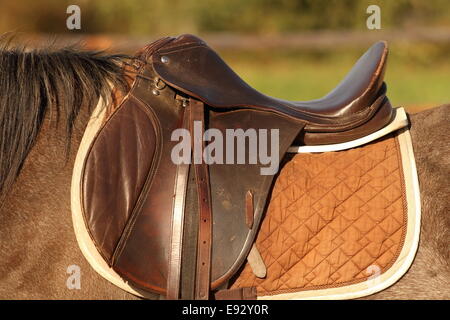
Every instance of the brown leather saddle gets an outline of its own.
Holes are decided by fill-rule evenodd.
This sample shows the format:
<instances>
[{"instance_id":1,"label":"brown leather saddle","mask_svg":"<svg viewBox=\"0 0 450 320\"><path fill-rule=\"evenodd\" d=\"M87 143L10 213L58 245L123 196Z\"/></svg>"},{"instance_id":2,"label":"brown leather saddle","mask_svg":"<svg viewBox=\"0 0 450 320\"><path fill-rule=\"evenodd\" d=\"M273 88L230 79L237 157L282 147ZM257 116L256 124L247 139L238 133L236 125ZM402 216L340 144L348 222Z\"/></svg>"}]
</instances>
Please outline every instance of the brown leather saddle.
<instances>
[{"instance_id":1,"label":"brown leather saddle","mask_svg":"<svg viewBox=\"0 0 450 320\"><path fill-rule=\"evenodd\" d=\"M208 144L202 138L205 130L213 128L226 135L227 129L279 130L278 146L269 148L271 153L279 154L277 166L289 160L288 149L293 146L318 146L344 143L365 137L386 126L392 120L394 112L386 96L386 86L383 81L387 52L386 42L377 42L358 61L342 82L329 94L319 100L294 102L270 97L259 92L249 86L202 40L192 35L183 35L176 38L163 38L147 46L139 54L134 65L137 76L130 91L123 101L102 124L85 153L81 170L79 198L85 226L98 252L109 267L130 285L142 291L160 294L172 299L244 298L254 296L254 288L227 289L227 283L244 263L251 249L263 218L275 176L260 174L268 163L238 164L207 164L203 161L175 164L171 157L173 149L179 143L171 137L175 129L185 128L192 136L193 155L187 155L190 160L199 159L196 150L204 151ZM247 147L246 158L250 157Z\"/></svg>"}]
</instances>

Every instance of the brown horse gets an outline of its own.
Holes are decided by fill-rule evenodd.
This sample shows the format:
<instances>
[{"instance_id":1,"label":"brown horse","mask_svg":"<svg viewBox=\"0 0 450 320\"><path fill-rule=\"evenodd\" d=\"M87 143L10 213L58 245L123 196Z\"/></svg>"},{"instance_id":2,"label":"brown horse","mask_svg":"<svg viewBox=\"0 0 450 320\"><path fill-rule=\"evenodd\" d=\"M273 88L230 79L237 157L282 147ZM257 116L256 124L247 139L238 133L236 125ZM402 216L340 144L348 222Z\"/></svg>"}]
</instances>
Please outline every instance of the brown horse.
<instances>
[{"instance_id":1,"label":"brown horse","mask_svg":"<svg viewBox=\"0 0 450 320\"><path fill-rule=\"evenodd\" d=\"M92 269L79 250L73 229L70 211L70 190L72 170L77 150L92 109L99 97L111 95L111 84L115 87L119 95L127 90L127 81L123 67L131 60L127 57L68 48L57 50L25 51L4 46L0 53L0 159L0 299L135 299L136 297L122 290L105 280ZM422 205L421 241L414 263L402 279L388 289L369 297L375 299L450 299L450 259L448 244L450 226L448 173L450 154L448 137L450 104L411 115L411 132L421 187ZM80 289L69 289L67 284L73 264L81 269Z\"/></svg>"}]
</instances>

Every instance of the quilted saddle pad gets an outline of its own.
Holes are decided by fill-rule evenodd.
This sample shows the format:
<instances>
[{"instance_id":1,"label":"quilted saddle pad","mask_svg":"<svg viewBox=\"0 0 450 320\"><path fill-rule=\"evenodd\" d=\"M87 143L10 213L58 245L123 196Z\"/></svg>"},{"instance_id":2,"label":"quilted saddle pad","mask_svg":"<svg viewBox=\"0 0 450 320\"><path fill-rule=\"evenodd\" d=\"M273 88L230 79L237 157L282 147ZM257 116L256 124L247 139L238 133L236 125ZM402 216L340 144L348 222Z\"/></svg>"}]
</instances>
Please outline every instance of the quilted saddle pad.
<instances>
[{"instance_id":1,"label":"quilted saddle pad","mask_svg":"<svg viewBox=\"0 0 450 320\"><path fill-rule=\"evenodd\" d=\"M232 288L256 286L258 297L269 299L326 298L353 298L375 293L394 283L406 272L412 262L417 248L420 226L420 205L417 178L408 129L401 129L393 134L358 148L336 152L296 154L283 167L276 181L269 204L256 241L256 245L267 268L267 276L263 279L256 278L248 263L232 284Z\"/></svg>"}]
</instances>

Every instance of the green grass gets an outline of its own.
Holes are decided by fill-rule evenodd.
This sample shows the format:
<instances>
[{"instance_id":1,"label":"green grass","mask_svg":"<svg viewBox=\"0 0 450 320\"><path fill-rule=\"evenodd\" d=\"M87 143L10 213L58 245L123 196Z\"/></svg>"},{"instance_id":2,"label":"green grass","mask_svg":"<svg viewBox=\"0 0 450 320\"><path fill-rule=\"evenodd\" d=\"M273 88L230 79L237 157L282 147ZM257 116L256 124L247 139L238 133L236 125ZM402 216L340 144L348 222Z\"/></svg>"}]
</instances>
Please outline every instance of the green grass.
<instances>
[{"instance_id":1,"label":"green grass","mask_svg":"<svg viewBox=\"0 0 450 320\"><path fill-rule=\"evenodd\" d=\"M332 53L323 51L293 52L284 51L272 52L222 52L225 60L250 84L258 90L276 97L293 100L307 100L320 98L334 88L348 72L364 50L340 50ZM388 97L394 106L401 106L412 109L425 108L450 102L450 60L447 55L430 51L426 48L410 48L400 47L396 50L391 48L385 80L388 86Z\"/></svg>"}]
</instances>

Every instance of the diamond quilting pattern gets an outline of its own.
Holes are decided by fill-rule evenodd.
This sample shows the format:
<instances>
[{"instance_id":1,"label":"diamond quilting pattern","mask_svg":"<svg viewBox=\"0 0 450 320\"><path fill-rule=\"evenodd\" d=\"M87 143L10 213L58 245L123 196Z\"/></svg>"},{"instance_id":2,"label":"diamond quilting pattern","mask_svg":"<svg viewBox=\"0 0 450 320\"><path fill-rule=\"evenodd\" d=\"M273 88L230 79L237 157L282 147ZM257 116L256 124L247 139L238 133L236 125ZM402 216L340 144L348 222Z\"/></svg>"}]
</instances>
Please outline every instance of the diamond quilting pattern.
<instances>
[{"instance_id":1,"label":"diamond quilting pattern","mask_svg":"<svg viewBox=\"0 0 450 320\"><path fill-rule=\"evenodd\" d=\"M394 263L402 247L406 224L406 202L404 191L401 163L396 139L391 136L364 146L345 151L316 154L296 154L282 169L274 187L268 208L260 229L256 242L267 268L267 278L259 279L254 276L248 264L232 284L232 288L256 286L259 295L268 295L286 292L343 286L366 280L370 275L366 271L369 266L374 265L385 271Z\"/></svg>"}]
</instances>

